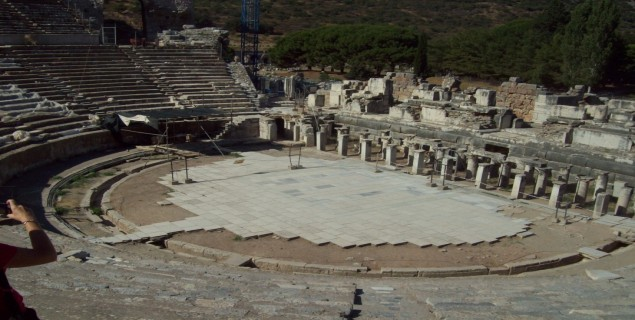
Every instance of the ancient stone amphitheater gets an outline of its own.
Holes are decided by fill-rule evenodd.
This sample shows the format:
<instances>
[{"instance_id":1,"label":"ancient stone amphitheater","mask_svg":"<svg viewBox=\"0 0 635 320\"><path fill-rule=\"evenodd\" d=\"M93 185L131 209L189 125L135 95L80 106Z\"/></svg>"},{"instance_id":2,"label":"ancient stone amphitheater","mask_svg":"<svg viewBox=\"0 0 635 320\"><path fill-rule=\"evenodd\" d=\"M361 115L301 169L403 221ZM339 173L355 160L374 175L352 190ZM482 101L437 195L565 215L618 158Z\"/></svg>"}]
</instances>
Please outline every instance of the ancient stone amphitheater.
<instances>
[{"instance_id":1,"label":"ancient stone amphitheater","mask_svg":"<svg viewBox=\"0 0 635 320\"><path fill-rule=\"evenodd\" d=\"M631 145L616 155L600 156L601 152L580 150L581 156L570 157L557 138L545 137L544 157L538 159L541 135L534 133L530 142L513 130L500 135L488 125L523 127L506 111L449 108L437 101L445 94L419 84L405 94L412 81L401 75L389 75L376 86L353 82L314 92L305 102L310 108L324 107L324 112L300 115L290 108L264 112L242 65L224 63L214 45L181 39L182 32L163 32L163 41L132 42L128 46L100 45L100 36L69 0L0 0L0 198L15 197L35 210L61 255L55 264L9 271L9 279L45 319L630 319L635 312L632 289L635 281L635 253L630 245L634 226L630 218L633 174ZM384 108L372 92L390 82L395 84L394 95L428 97L428 103L390 106L391 119L359 114ZM416 127L432 115L438 123L447 120L479 127L470 133L471 149L457 147L463 138L446 129ZM21 226L2 221L0 242L29 245ZM548 165L563 164L566 180L554 173ZM515 83L507 83L505 97L519 93ZM600 181L588 199L590 176ZM525 101L517 118L530 120ZM70 213L60 204L78 197ZM333 113L325 109L325 95L330 97ZM549 117L548 104L543 101L543 118ZM360 138L357 146L347 140L354 134ZM578 180L569 184L569 175L578 173ZM527 143L527 148L515 147L514 143ZM585 170L583 164L599 164Z\"/></svg>"}]
</instances>

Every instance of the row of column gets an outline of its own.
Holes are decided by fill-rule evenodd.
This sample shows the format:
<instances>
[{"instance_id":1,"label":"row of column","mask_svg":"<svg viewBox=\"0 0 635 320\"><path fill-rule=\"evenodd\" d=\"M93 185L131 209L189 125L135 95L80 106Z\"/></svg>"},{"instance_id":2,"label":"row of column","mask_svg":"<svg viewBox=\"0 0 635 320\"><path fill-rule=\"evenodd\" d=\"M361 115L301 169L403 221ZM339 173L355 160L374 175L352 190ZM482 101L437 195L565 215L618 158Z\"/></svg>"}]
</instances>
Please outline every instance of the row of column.
<instances>
[{"instance_id":1,"label":"row of column","mask_svg":"<svg viewBox=\"0 0 635 320\"><path fill-rule=\"evenodd\" d=\"M530 196L524 192L528 184L534 184L532 197L542 197L546 195L546 188L553 169L546 167L536 167L530 164L526 164L522 174L515 174L511 194L511 199L521 199ZM586 203L590 182L595 181L593 196L595 203L594 216L607 215L611 195L606 193L608 184L608 173L601 173L595 179L584 176L577 176L576 188L574 202L580 204ZM438 155L430 155L430 151L422 149L414 150L403 150L408 154L411 173L415 175L423 173L425 166L426 157L440 156L441 174L445 179L452 180L456 179L455 170L456 166L455 159L445 156L445 148L439 148ZM477 188L485 189L494 167L493 163L478 163L478 155L468 155L465 176L466 180L474 179L474 183ZM549 200L549 206L555 208L561 205L563 196L569 186L566 181L554 180ZM624 184L619 194L614 214L619 215L624 215L633 195L633 188ZM368 138L371 133L361 133L359 138L360 152L360 160L370 162L372 154L372 144L373 140ZM337 128L337 153L341 156L348 156L349 128ZM306 146L316 146L318 150L325 151L329 131L333 130L332 123L322 125L316 135L316 143ZM511 175L511 162L504 162L500 164L499 179L496 187L508 187ZM384 144L384 157L386 166L392 167L396 163L397 149L397 144ZM294 140L299 141L295 136L300 134L300 128L296 124L294 134Z\"/></svg>"},{"instance_id":2,"label":"row of column","mask_svg":"<svg viewBox=\"0 0 635 320\"><path fill-rule=\"evenodd\" d=\"M595 180L589 177L581 176L577 177L576 189L574 197L574 203L583 204L587 202L587 196L591 180L596 181L593 195L595 202L593 216L598 217L607 214L612 195L606 192L608 184L608 173L601 173ZM613 214L618 215L625 215L633 195L633 188L624 184L618 192L617 201ZM551 192L549 199L549 207L556 208L561 207L564 195L567 191L570 185L565 181L557 181L553 181ZM511 194L511 199L521 199L527 196L524 193L527 181L527 174L516 174ZM534 190L534 196L542 196L545 194L546 174L539 174ZM546 170L541 170L542 172L546 172Z\"/></svg>"}]
</instances>

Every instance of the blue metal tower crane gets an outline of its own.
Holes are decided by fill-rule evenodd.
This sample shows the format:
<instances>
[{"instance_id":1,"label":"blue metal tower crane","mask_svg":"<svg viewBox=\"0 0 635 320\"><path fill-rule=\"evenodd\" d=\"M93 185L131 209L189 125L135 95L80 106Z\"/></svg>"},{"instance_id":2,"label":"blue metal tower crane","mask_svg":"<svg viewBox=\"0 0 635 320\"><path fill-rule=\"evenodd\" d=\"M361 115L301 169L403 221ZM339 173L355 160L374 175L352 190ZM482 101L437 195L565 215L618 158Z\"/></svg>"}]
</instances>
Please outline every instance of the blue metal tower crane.
<instances>
[{"instance_id":1,"label":"blue metal tower crane","mask_svg":"<svg viewBox=\"0 0 635 320\"><path fill-rule=\"evenodd\" d=\"M260 4L260 0L242 0L241 27L241 47L240 60L243 65L250 64L253 77L257 78L259 54L258 52L259 38L258 40L259 32Z\"/></svg>"}]
</instances>

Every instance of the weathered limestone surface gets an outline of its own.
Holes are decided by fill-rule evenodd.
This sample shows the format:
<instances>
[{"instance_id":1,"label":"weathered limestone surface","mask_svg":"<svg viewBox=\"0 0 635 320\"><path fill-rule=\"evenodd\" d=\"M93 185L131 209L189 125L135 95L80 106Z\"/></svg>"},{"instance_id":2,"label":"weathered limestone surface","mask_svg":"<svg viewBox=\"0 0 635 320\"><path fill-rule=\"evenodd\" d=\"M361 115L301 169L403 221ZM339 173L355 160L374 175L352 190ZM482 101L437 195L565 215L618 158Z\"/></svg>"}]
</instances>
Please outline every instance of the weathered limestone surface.
<instances>
[{"instance_id":1,"label":"weathered limestone surface","mask_svg":"<svg viewBox=\"0 0 635 320\"><path fill-rule=\"evenodd\" d=\"M410 73L388 73L385 78L392 80L393 88L393 92L394 100L403 102L409 100L413 92L419 84L419 80L414 74Z\"/></svg>"},{"instance_id":2,"label":"weathered limestone surface","mask_svg":"<svg viewBox=\"0 0 635 320\"><path fill-rule=\"evenodd\" d=\"M172 30L165 30L157 34L159 45L170 46L197 45L203 45L212 47L215 51L219 46L219 39L227 38L229 32L226 30L215 28L189 28L178 31Z\"/></svg>"},{"instance_id":3,"label":"weathered limestone surface","mask_svg":"<svg viewBox=\"0 0 635 320\"><path fill-rule=\"evenodd\" d=\"M624 151L630 151L633 147L633 139L631 133L627 131L615 131L597 128L583 127L574 128L572 142L575 144L581 144L596 147Z\"/></svg>"},{"instance_id":4,"label":"weathered limestone surface","mask_svg":"<svg viewBox=\"0 0 635 320\"><path fill-rule=\"evenodd\" d=\"M506 107L511 108L516 116L526 121L531 121L534 108L534 104L539 90L538 86L534 84L522 83L515 81L509 81L507 82L503 82L496 93L496 105L500 107Z\"/></svg>"}]
</instances>

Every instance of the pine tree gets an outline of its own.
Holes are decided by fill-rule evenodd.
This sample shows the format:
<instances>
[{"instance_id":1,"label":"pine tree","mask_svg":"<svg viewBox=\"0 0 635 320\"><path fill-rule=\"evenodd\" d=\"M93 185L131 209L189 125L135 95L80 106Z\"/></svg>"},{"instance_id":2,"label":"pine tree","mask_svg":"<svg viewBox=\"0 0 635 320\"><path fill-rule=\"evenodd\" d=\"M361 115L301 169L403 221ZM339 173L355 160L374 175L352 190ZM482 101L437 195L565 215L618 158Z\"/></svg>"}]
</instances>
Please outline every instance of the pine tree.
<instances>
[{"instance_id":1,"label":"pine tree","mask_svg":"<svg viewBox=\"0 0 635 320\"><path fill-rule=\"evenodd\" d=\"M541 36L551 39L554 34L561 31L568 22L570 18L570 14L566 7L561 0L552 0L547 7L535 20L535 27Z\"/></svg>"},{"instance_id":2,"label":"pine tree","mask_svg":"<svg viewBox=\"0 0 635 320\"><path fill-rule=\"evenodd\" d=\"M563 61L562 68L562 81L565 85L570 86L581 84L592 86L602 83L605 78L606 70L619 39L616 30L620 19L618 10L614 0L586 0L575 8L572 14L570 22L566 25L563 35L559 40Z\"/></svg>"},{"instance_id":3,"label":"pine tree","mask_svg":"<svg viewBox=\"0 0 635 320\"><path fill-rule=\"evenodd\" d=\"M413 64L414 70L414 74L418 76L425 76L428 70L428 55L427 51L428 49L427 40L427 36L422 32L418 37L418 43Z\"/></svg>"}]
</instances>

